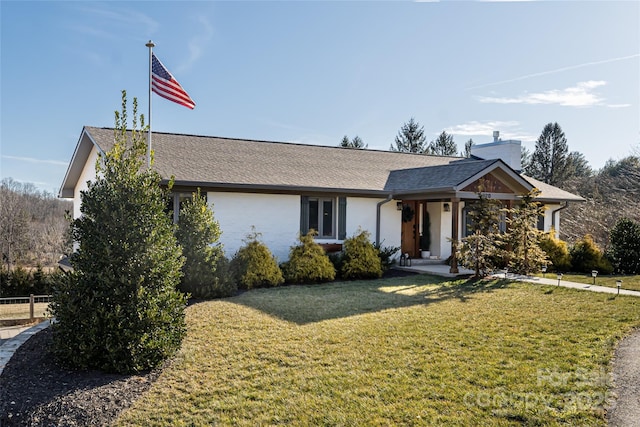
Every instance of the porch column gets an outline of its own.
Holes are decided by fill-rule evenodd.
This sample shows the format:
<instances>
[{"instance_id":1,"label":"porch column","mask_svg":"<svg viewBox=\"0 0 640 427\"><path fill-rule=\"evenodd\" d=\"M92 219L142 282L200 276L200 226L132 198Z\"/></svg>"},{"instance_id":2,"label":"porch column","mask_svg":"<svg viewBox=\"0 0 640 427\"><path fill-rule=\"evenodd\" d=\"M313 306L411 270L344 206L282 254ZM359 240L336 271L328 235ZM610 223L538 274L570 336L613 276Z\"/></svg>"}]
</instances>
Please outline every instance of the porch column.
<instances>
[{"instance_id":1,"label":"porch column","mask_svg":"<svg viewBox=\"0 0 640 427\"><path fill-rule=\"evenodd\" d=\"M459 221L459 199L451 199L452 205L452 233L451 250L450 273L455 274L459 273L458 267L457 256L457 245L459 238L459 229L458 225Z\"/></svg>"}]
</instances>

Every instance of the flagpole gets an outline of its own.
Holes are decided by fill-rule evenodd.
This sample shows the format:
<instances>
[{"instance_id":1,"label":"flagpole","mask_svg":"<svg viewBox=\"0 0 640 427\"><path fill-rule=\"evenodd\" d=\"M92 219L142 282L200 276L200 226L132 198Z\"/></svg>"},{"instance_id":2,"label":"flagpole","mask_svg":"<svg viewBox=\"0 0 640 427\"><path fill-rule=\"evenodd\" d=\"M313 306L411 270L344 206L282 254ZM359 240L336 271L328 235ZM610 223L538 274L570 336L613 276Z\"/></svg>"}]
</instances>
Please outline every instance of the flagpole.
<instances>
[{"instance_id":1,"label":"flagpole","mask_svg":"<svg viewBox=\"0 0 640 427\"><path fill-rule=\"evenodd\" d=\"M149 49L149 76L148 99L148 124L149 128L148 133L147 156L147 165L149 169L151 166L151 154L152 134L151 123L152 101L152 50L155 45L150 39L146 45Z\"/></svg>"}]
</instances>

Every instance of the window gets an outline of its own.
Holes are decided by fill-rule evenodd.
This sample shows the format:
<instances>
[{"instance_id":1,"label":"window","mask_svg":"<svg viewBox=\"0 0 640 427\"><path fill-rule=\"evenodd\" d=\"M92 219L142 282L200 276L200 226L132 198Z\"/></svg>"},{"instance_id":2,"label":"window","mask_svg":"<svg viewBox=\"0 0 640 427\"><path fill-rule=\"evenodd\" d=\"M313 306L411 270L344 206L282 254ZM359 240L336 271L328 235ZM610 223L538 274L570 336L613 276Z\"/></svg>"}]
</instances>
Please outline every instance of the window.
<instances>
[{"instance_id":1,"label":"window","mask_svg":"<svg viewBox=\"0 0 640 427\"><path fill-rule=\"evenodd\" d=\"M344 239L346 236L346 198L342 197L337 198L337 216L336 213L336 198L330 197L317 197L301 196L301 225L300 230L302 234L306 234L311 229L316 230L318 234L317 238L322 239L328 239L335 238Z\"/></svg>"},{"instance_id":2,"label":"window","mask_svg":"<svg viewBox=\"0 0 640 427\"><path fill-rule=\"evenodd\" d=\"M166 211L171 214L174 222L175 223L179 222L178 221L180 210L185 202L191 199L193 193L189 192L183 192L179 193L170 193L168 197ZM207 194L208 193L204 192L199 193L205 198L205 203L207 200Z\"/></svg>"}]
</instances>

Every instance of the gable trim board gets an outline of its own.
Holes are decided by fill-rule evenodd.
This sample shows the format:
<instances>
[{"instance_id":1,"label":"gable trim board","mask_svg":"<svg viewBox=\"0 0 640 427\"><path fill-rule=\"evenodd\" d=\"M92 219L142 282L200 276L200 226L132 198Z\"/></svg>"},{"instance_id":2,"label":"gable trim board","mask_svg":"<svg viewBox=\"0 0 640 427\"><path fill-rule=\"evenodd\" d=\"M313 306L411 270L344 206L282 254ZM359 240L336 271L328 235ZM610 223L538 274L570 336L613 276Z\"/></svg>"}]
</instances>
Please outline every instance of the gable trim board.
<instances>
[{"instance_id":1,"label":"gable trim board","mask_svg":"<svg viewBox=\"0 0 640 427\"><path fill-rule=\"evenodd\" d=\"M582 201L580 197L521 175L500 159L467 159L449 156L436 156L380 151L165 133L154 133L154 167L167 182L173 175L175 192L190 192L199 187L205 193L223 232L221 240L230 257L253 225L280 260L287 259L289 247L296 243L298 233L305 228L305 198L332 200L332 235L320 241L337 244L360 229L370 231L372 239L387 246L400 246L402 238L402 217L392 201L414 200L434 213L441 213L431 225L432 242L438 242L432 253L444 259L452 253L446 238L451 235L451 215L445 215L444 204L454 201L463 209L465 200L478 199L472 187L484 176L496 182L498 191L487 194L501 200L517 200L520 195L536 187L543 191L538 199L556 208L571 201ZM82 131L59 193L59 197L74 198L74 216L79 216L80 189L86 188L86 181L95 178L96 156L113 148L115 131L111 128L84 127ZM553 216L544 224L547 229L560 219ZM412 239L418 239L422 226L417 224L418 235L414 231Z\"/></svg>"}]
</instances>

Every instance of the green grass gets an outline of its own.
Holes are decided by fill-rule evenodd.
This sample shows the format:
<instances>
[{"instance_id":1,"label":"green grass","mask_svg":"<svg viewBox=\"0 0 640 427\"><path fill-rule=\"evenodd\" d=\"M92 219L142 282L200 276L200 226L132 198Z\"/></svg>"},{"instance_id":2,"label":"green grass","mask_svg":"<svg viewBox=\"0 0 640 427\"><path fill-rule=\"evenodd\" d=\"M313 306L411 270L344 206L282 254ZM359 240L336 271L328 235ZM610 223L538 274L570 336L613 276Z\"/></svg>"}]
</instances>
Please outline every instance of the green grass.
<instances>
[{"instance_id":1,"label":"green grass","mask_svg":"<svg viewBox=\"0 0 640 427\"><path fill-rule=\"evenodd\" d=\"M631 290L640 291L640 275L598 275L596 278L595 285L617 288L616 281L618 280L622 280L622 284L621 288ZM579 283L589 284L593 284L593 278L591 274L567 273L563 275L562 280ZM555 279L557 275L554 273L547 273L544 277ZM542 277L542 274L537 274L537 276Z\"/></svg>"},{"instance_id":2,"label":"green grass","mask_svg":"<svg viewBox=\"0 0 640 427\"><path fill-rule=\"evenodd\" d=\"M348 426L371 425L606 425L603 408L610 393L609 366L615 343L640 322L640 298L608 295L500 280L442 282L430 275L403 278L307 286L296 286L251 291L232 298L195 304L187 309L188 334L177 357L163 371L156 384L119 418L118 425L343 425Z\"/></svg>"}]
</instances>

